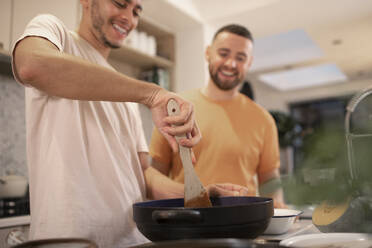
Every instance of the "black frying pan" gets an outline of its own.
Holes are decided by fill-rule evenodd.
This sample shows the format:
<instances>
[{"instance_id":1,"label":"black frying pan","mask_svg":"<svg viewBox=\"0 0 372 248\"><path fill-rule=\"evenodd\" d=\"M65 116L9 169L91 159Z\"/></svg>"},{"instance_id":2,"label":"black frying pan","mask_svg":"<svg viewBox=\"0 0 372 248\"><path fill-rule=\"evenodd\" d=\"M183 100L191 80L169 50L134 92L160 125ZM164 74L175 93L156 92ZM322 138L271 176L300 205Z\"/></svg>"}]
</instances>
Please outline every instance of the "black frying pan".
<instances>
[{"instance_id":1,"label":"black frying pan","mask_svg":"<svg viewBox=\"0 0 372 248\"><path fill-rule=\"evenodd\" d=\"M50 239L36 240L30 241L14 246L11 247L14 248L52 248L50 247L57 248L98 248L98 246L94 243L92 241L78 238L62 238L56 239L58 238L54 239Z\"/></svg>"},{"instance_id":2,"label":"black frying pan","mask_svg":"<svg viewBox=\"0 0 372 248\"><path fill-rule=\"evenodd\" d=\"M157 242L152 242L137 246L130 247L132 248L285 248L279 245L279 242L271 242L267 241L257 242L253 240L245 239L188 239L184 240L176 240Z\"/></svg>"},{"instance_id":3,"label":"black frying pan","mask_svg":"<svg viewBox=\"0 0 372 248\"><path fill-rule=\"evenodd\" d=\"M133 204L133 216L138 228L142 234L152 241L187 239L216 238L235 238L252 239L263 233L267 227L274 210L272 198L254 197L220 197L211 199L213 207L207 208L184 208L184 198L142 202Z\"/></svg>"}]
</instances>

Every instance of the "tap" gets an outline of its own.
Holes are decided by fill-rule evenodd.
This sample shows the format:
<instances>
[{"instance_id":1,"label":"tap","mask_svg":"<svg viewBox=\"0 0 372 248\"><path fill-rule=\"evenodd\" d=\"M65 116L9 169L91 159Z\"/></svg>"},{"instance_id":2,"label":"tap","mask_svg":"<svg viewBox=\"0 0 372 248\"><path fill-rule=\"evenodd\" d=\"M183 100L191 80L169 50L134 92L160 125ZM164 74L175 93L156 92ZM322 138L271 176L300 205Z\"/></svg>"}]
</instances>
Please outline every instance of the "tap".
<instances>
[{"instance_id":1,"label":"tap","mask_svg":"<svg viewBox=\"0 0 372 248\"><path fill-rule=\"evenodd\" d=\"M356 165L354 163L354 154L353 150L352 139L358 137L367 137L371 136L372 138L372 134L353 134L350 130L350 123L351 115L355 110L359 103L368 96L372 94L372 86L371 86L355 94L349 102L346 108L345 125L345 130L347 146L348 162L349 166L349 170L352 181L357 179L358 172L357 169Z\"/></svg>"}]
</instances>

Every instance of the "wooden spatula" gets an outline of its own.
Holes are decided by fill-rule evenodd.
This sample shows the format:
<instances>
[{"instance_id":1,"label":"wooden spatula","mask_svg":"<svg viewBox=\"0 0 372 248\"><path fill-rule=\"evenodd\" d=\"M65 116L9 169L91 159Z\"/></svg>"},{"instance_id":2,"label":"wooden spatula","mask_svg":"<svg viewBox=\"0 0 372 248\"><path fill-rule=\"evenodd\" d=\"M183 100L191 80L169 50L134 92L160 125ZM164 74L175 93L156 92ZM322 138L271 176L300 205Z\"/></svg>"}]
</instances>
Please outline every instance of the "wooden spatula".
<instances>
[{"instance_id":1,"label":"wooden spatula","mask_svg":"<svg viewBox=\"0 0 372 248\"><path fill-rule=\"evenodd\" d=\"M185 207L211 207L212 205L207 192L203 186L194 169L191 158L191 149L183 146L179 145L179 152L183 166L184 170L184 203ZM180 114L180 109L178 104L173 98L168 101L167 107L168 115L171 116ZM184 135L182 136L177 136L176 139L178 141L182 138L187 137Z\"/></svg>"}]
</instances>

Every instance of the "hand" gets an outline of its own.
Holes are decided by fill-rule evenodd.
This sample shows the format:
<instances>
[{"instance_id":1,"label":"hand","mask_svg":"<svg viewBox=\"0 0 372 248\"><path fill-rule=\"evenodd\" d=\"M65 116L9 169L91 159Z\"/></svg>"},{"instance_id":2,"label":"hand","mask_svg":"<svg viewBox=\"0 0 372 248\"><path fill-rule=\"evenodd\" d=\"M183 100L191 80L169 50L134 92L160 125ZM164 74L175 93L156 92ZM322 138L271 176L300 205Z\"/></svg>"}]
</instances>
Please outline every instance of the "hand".
<instances>
[{"instance_id":1,"label":"hand","mask_svg":"<svg viewBox=\"0 0 372 248\"><path fill-rule=\"evenodd\" d=\"M277 200L274 198L273 200L274 204L274 208L278 208L287 209L289 208L283 201L279 200Z\"/></svg>"},{"instance_id":2,"label":"hand","mask_svg":"<svg viewBox=\"0 0 372 248\"><path fill-rule=\"evenodd\" d=\"M174 136L179 135L186 135L187 138L179 140L180 145L191 148L199 142L201 138L201 134L195 120L195 115L193 105L189 102L183 99L177 95L162 89L155 94L149 107L152 113L152 117L155 124L159 131L167 140L171 147L174 152L178 152L178 144ZM176 100L180 107L180 115L174 116L168 116L167 109L166 107L168 102L172 98Z\"/></svg>"},{"instance_id":3,"label":"hand","mask_svg":"<svg viewBox=\"0 0 372 248\"><path fill-rule=\"evenodd\" d=\"M243 186L238 185L229 183L222 183L220 184L211 184L206 186L206 190L207 190L210 197L223 196L248 196L250 192L248 188Z\"/></svg>"}]
</instances>

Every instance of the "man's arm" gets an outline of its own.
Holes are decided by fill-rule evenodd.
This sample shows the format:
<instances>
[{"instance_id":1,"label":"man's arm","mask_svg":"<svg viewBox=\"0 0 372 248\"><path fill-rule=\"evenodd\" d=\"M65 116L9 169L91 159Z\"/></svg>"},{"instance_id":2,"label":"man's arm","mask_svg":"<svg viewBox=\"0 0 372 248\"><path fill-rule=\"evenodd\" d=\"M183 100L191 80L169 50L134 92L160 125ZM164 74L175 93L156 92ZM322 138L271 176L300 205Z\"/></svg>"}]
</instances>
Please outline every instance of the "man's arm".
<instances>
[{"instance_id":1,"label":"man's arm","mask_svg":"<svg viewBox=\"0 0 372 248\"><path fill-rule=\"evenodd\" d=\"M259 176L259 189L260 195L268 197L273 198L275 208L288 208L284 202L283 191L281 187L281 185L279 169L276 169L273 171Z\"/></svg>"},{"instance_id":2,"label":"man's arm","mask_svg":"<svg viewBox=\"0 0 372 248\"><path fill-rule=\"evenodd\" d=\"M140 152L138 154L141 164L142 169L145 177L147 197L151 199L155 199L178 198L183 198L184 190L184 185L176 182L172 180L166 176L150 166L149 161L149 157L148 153Z\"/></svg>"},{"instance_id":3,"label":"man's arm","mask_svg":"<svg viewBox=\"0 0 372 248\"><path fill-rule=\"evenodd\" d=\"M200 141L201 136L194 120L194 114L192 104L154 84L147 83L131 78L120 73L85 60L59 51L55 45L46 39L39 37L26 37L17 44L13 54L15 74L23 83L28 84L50 95L71 99L80 100L105 101L130 102L136 102L144 104L151 109L154 123L170 144L175 152L179 149L173 135L188 133L192 134L192 138L182 140L181 144L188 147L191 147ZM170 98L174 98L179 104L181 109L180 115L167 117L166 108L166 104ZM172 128L172 124L177 126Z\"/></svg>"},{"instance_id":4,"label":"man's arm","mask_svg":"<svg viewBox=\"0 0 372 248\"><path fill-rule=\"evenodd\" d=\"M163 175L168 176L169 176L170 170L170 166L172 165L167 165L158 161L157 160L150 157L151 163L151 167L155 168L157 170L163 174Z\"/></svg>"},{"instance_id":5,"label":"man's arm","mask_svg":"<svg viewBox=\"0 0 372 248\"><path fill-rule=\"evenodd\" d=\"M147 197L151 199L184 198L184 184L179 183L172 180L166 176L150 166L148 153L140 152L138 154L144 174L146 183L146 187ZM228 183L222 184L213 184L205 186L209 196L247 196L249 191L246 187L241 186Z\"/></svg>"},{"instance_id":6,"label":"man's arm","mask_svg":"<svg viewBox=\"0 0 372 248\"><path fill-rule=\"evenodd\" d=\"M150 106L153 96L162 89L154 84L147 84L138 80L131 78L107 68L90 62L81 58L64 53L59 51L55 45L46 39L39 37L28 37L19 42L14 52L14 61L16 73L22 82L31 85L49 95L78 100L92 100L124 102L138 102Z\"/></svg>"}]
</instances>

